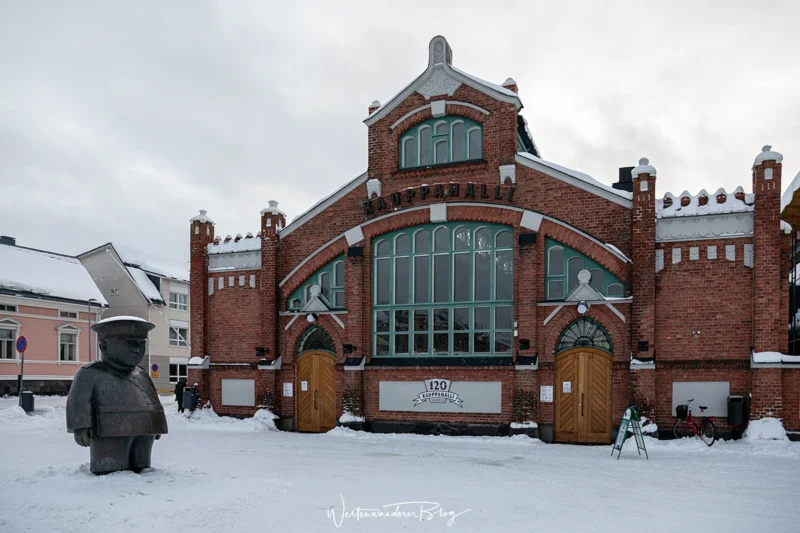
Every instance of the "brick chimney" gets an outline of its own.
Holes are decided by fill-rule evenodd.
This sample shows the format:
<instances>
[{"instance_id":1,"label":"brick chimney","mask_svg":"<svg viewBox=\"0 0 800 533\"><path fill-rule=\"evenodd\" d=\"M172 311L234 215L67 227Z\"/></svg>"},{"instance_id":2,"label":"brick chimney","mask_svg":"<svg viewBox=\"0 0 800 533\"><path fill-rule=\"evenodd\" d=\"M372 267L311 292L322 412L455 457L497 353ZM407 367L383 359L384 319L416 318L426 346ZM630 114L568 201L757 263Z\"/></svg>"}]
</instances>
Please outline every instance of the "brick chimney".
<instances>
[{"instance_id":1,"label":"brick chimney","mask_svg":"<svg viewBox=\"0 0 800 533\"><path fill-rule=\"evenodd\" d=\"M370 105L368 109L368 115L372 115L381 105L380 101L376 100L374 100Z\"/></svg>"},{"instance_id":2,"label":"brick chimney","mask_svg":"<svg viewBox=\"0 0 800 533\"><path fill-rule=\"evenodd\" d=\"M280 299L278 295L278 281L279 232L285 225L285 214L279 209L277 201L269 200L269 206L261 211L261 265L260 282L262 329L264 337L263 344L266 351L265 358L274 360L278 354L278 345L277 336Z\"/></svg>"},{"instance_id":3,"label":"brick chimney","mask_svg":"<svg viewBox=\"0 0 800 533\"><path fill-rule=\"evenodd\" d=\"M517 83L513 78L509 77L505 81L502 86L507 89L515 93L518 93L518 87Z\"/></svg>"}]
</instances>

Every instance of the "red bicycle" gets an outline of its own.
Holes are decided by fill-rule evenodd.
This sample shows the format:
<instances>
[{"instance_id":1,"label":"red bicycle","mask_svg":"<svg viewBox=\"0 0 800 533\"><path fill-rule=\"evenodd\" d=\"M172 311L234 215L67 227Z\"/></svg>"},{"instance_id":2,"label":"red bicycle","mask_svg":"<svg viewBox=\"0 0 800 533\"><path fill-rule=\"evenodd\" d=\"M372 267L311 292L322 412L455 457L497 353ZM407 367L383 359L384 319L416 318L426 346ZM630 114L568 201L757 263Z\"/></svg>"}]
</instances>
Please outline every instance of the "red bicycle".
<instances>
[{"instance_id":1,"label":"red bicycle","mask_svg":"<svg viewBox=\"0 0 800 533\"><path fill-rule=\"evenodd\" d=\"M685 437L698 437L709 446L712 446L716 440L716 428L711 419L704 416L695 419L692 414L691 404L695 399L690 399L687 404L676 406L676 413L679 420L674 424L673 431L675 438L679 439ZM707 409L707 406L698 406L700 410L701 414Z\"/></svg>"}]
</instances>

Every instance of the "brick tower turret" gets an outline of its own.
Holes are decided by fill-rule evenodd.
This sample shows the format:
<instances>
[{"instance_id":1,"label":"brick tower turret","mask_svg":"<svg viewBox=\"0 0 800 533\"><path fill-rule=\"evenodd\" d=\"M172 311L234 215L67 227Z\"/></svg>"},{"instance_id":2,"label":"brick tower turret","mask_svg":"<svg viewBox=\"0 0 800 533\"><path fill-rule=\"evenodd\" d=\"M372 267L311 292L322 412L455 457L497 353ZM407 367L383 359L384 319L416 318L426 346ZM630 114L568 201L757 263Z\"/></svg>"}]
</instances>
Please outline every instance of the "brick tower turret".
<instances>
[{"instance_id":1,"label":"brick tower turret","mask_svg":"<svg viewBox=\"0 0 800 533\"><path fill-rule=\"evenodd\" d=\"M275 359L278 355L278 339L277 335L279 307L278 282L279 233L285 226L285 214L279 209L277 201L269 200L269 206L261 211L261 232L262 236L261 255L261 269L260 282L262 329L264 337L263 341L267 359Z\"/></svg>"}]
</instances>

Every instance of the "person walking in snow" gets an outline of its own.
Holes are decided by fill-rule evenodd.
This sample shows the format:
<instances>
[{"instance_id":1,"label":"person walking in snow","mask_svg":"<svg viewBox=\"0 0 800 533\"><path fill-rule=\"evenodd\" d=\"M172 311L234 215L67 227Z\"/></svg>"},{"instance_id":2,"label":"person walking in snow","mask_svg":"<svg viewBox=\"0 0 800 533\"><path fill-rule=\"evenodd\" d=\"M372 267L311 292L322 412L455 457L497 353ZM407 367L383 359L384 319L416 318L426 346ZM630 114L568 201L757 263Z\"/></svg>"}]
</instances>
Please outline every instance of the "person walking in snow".
<instances>
[{"instance_id":1,"label":"person walking in snow","mask_svg":"<svg viewBox=\"0 0 800 533\"><path fill-rule=\"evenodd\" d=\"M174 389L174 393L175 393L178 406L178 412L182 413L184 412L183 401L183 396L184 390L186 386L186 382L184 378L180 378L177 383Z\"/></svg>"}]
</instances>

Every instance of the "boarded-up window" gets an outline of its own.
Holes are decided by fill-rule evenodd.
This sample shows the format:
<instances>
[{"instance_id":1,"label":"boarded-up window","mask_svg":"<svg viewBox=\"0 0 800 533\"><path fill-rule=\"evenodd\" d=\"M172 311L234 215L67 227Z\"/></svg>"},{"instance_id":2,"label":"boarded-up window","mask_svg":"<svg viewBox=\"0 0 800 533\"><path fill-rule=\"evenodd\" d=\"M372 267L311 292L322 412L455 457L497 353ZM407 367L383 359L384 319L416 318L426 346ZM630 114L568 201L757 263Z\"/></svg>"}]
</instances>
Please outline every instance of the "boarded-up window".
<instances>
[{"instance_id":1,"label":"boarded-up window","mask_svg":"<svg viewBox=\"0 0 800 533\"><path fill-rule=\"evenodd\" d=\"M249 406L251 407L255 405L255 399L254 380L250 379L221 379L221 386L222 405L235 406Z\"/></svg>"}]
</instances>

